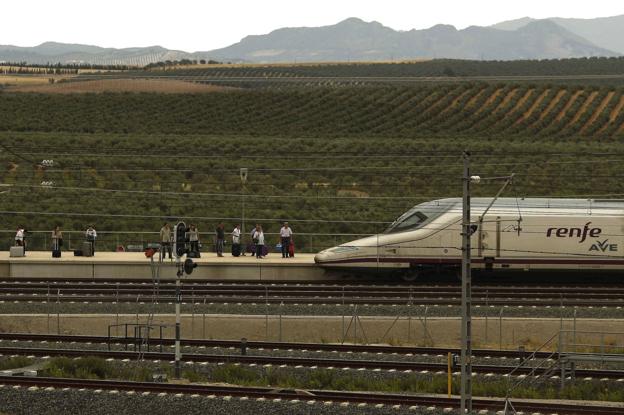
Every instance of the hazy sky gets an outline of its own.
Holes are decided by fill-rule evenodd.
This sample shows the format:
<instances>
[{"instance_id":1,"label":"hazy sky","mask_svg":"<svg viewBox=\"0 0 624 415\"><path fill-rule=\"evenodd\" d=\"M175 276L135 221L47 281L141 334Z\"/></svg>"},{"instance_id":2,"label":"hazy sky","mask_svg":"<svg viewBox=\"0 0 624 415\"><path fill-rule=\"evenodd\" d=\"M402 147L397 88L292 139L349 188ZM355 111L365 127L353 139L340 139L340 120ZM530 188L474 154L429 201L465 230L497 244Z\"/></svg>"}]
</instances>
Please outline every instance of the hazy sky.
<instances>
[{"instance_id":1,"label":"hazy sky","mask_svg":"<svg viewBox=\"0 0 624 415\"><path fill-rule=\"evenodd\" d=\"M541 18L557 16L562 17L588 18L624 14L624 0L528 0L518 1L496 0L448 0L444 1L394 0L306 0L229 0L207 1L173 0L114 0L90 2L83 0L32 0L3 2L1 10L0 43L22 46L33 46L46 41L91 44L108 47L122 47L160 45L172 49L191 51L203 51L227 46L250 34L263 34L281 27L330 25L349 17L359 17L367 21L376 20L389 27L400 30L421 29L440 23L452 24L460 29L470 25L489 25L501 21L527 16Z\"/></svg>"}]
</instances>

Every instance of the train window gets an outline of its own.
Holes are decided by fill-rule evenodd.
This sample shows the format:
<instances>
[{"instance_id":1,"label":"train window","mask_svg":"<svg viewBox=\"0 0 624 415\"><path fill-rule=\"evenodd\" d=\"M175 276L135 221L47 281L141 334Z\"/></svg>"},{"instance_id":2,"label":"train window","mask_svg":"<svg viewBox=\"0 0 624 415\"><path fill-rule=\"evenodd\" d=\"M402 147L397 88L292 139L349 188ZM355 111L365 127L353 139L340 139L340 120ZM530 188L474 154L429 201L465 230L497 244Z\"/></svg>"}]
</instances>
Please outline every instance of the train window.
<instances>
[{"instance_id":1,"label":"train window","mask_svg":"<svg viewBox=\"0 0 624 415\"><path fill-rule=\"evenodd\" d=\"M402 232L415 229L425 222L428 218L425 214L419 211L414 212L409 212L405 215L399 218L384 231L384 233L393 233Z\"/></svg>"}]
</instances>

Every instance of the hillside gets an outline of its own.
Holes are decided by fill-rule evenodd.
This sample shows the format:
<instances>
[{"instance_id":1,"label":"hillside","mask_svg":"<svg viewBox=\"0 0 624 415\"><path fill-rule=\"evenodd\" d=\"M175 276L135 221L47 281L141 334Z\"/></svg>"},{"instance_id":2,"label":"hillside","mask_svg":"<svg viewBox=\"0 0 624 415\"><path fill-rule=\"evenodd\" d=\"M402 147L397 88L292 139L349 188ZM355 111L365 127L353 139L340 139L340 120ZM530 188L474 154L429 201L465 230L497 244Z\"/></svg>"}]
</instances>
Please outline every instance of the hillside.
<instances>
[{"instance_id":1,"label":"hillside","mask_svg":"<svg viewBox=\"0 0 624 415\"><path fill-rule=\"evenodd\" d=\"M372 137L408 137L444 134L479 136L605 137L620 137L624 135L624 87L610 87L514 83L503 84L466 82L457 84L423 85L415 87L382 86L354 87L329 87L244 90L198 94L157 94L47 95L7 93L0 95L0 128L4 131L25 131L119 133L196 134L337 137L368 135Z\"/></svg>"},{"instance_id":2,"label":"hillside","mask_svg":"<svg viewBox=\"0 0 624 415\"><path fill-rule=\"evenodd\" d=\"M578 35L598 46L622 54L624 53L624 38L622 35L622 29L624 26L624 15L616 16L587 19L561 18L556 17L545 19L555 23L569 31ZM527 17L523 18L499 23L490 27L503 30L517 30L537 20Z\"/></svg>"}]
</instances>

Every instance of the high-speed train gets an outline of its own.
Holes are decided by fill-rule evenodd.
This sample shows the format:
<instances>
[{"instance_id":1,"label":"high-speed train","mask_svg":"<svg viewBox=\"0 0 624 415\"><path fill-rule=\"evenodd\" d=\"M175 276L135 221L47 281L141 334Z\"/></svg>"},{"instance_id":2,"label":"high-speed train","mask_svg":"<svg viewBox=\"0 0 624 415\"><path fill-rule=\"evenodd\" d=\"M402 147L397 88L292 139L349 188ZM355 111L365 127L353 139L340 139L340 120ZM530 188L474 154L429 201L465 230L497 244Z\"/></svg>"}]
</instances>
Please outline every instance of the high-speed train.
<instances>
[{"instance_id":1,"label":"high-speed train","mask_svg":"<svg viewBox=\"0 0 624 415\"><path fill-rule=\"evenodd\" d=\"M472 198L471 203L471 264L473 269L493 271L516 270L624 270L624 200L521 198L500 198L492 202L492 198ZM320 252L314 257L318 266L345 271L373 271L398 274L408 280L436 272L457 272L460 268L462 253L462 198L447 198L419 204L402 215L382 233L353 241Z\"/></svg>"}]
</instances>

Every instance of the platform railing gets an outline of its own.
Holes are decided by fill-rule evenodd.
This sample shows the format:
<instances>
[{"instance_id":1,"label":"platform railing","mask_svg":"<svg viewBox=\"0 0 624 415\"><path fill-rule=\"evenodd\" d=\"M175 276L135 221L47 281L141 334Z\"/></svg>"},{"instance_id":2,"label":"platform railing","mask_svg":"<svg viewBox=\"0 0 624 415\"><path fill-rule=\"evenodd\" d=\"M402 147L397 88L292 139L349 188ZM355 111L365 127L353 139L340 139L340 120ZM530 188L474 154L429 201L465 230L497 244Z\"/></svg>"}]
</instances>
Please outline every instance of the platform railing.
<instances>
[{"instance_id":1,"label":"platform railing","mask_svg":"<svg viewBox=\"0 0 624 415\"><path fill-rule=\"evenodd\" d=\"M126 251L142 251L145 246L150 243L157 243L159 239L159 231L98 231L96 246L99 251L114 251L121 247ZM293 236L296 252L313 253L354 240L369 236L372 234L346 233L300 233L296 232ZM29 230L26 234L27 250L35 251L50 250L52 242L52 231ZM82 244L85 240L85 230L63 230L63 250L69 250L80 249ZM15 244L15 230L0 230L0 249L5 251ZM200 232L201 252L214 252L214 232ZM265 232L265 244L271 252L276 252L276 245L279 241L279 233L273 232ZM246 234L241 236L243 244L251 243L251 236ZM226 230L226 245L231 244L231 237Z\"/></svg>"}]
</instances>

